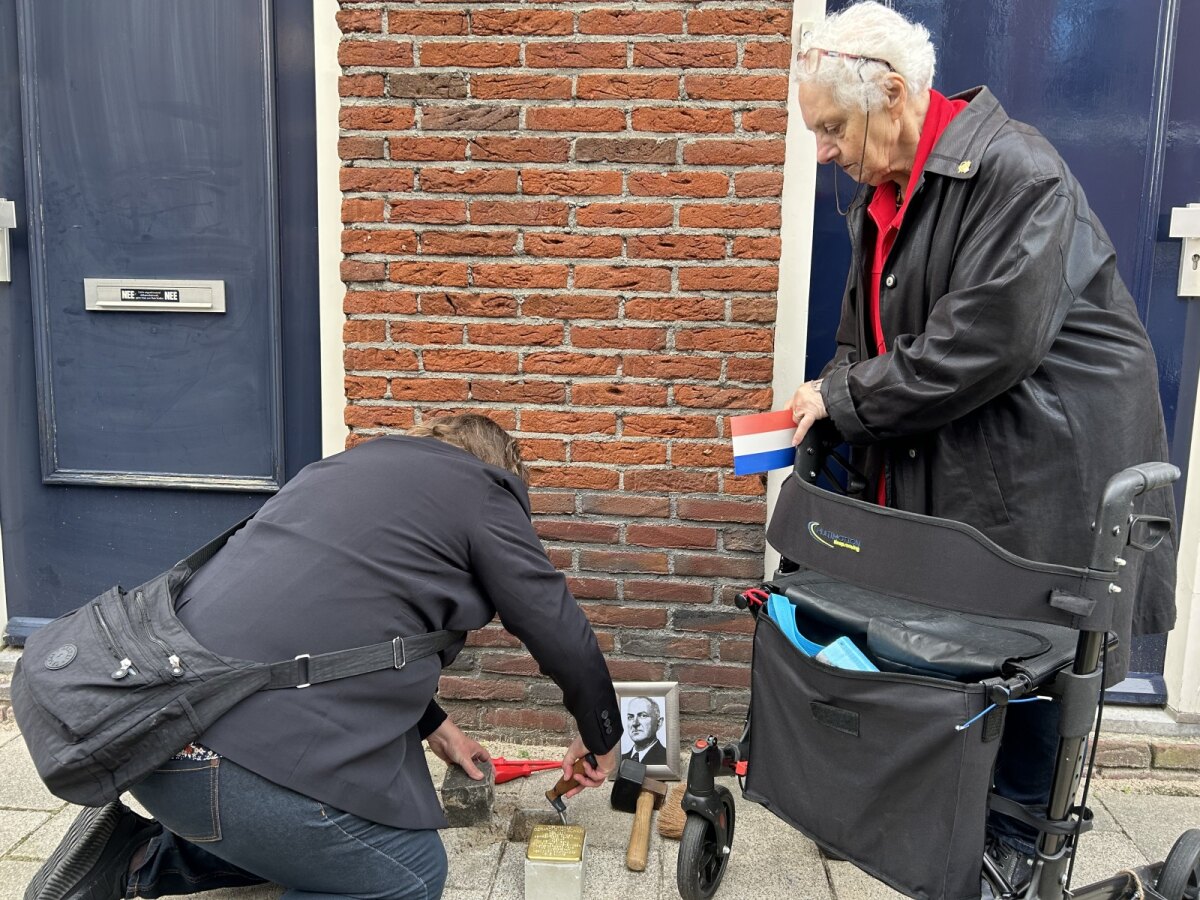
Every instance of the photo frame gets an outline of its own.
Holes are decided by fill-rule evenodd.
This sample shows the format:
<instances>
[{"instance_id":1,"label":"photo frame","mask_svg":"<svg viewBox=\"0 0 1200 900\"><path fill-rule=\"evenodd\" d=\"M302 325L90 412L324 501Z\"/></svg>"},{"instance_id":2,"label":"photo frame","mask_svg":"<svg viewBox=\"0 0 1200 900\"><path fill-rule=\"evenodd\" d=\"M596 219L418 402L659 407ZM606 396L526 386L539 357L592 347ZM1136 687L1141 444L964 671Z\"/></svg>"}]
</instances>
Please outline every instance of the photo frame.
<instances>
[{"instance_id":1,"label":"photo frame","mask_svg":"<svg viewBox=\"0 0 1200 900\"><path fill-rule=\"evenodd\" d=\"M620 712L620 723L624 730L620 745L620 759L635 758L646 764L648 776L662 780L680 780L682 768L679 743L679 693L678 682L615 682L615 686Z\"/></svg>"}]
</instances>

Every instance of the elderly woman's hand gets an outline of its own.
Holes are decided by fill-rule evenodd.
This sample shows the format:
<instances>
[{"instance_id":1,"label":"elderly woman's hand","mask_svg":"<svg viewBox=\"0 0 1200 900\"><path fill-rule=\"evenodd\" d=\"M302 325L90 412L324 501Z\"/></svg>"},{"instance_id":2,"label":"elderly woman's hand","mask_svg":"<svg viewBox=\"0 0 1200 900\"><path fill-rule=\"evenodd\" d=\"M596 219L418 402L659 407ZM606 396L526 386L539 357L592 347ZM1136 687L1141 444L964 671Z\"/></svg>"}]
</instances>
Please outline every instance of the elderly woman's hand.
<instances>
[{"instance_id":1,"label":"elderly woman's hand","mask_svg":"<svg viewBox=\"0 0 1200 900\"><path fill-rule=\"evenodd\" d=\"M785 408L791 410L797 427L792 439L792 446L799 445L811 427L815 422L828 416L820 391L821 380L803 383L788 401Z\"/></svg>"}]
</instances>

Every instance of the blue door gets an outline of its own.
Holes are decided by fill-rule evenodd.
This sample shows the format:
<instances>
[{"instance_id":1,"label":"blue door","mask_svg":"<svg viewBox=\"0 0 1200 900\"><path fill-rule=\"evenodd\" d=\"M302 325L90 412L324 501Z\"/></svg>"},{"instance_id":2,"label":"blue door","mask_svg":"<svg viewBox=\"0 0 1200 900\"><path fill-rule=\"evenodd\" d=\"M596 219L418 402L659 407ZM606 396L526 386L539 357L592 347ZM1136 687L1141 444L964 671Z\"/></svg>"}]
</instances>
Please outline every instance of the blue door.
<instances>
[{"instance_id":1,"label":"blue door","mask_svg":"<svg viewBox=\"0 0 1200 900\"><path fill-rule=\"evenodd\" d=\"M301 0L109 0L0 0L0 195L15 202L18 227L12 235L12 281L0 284L0 517L9 636L19 643L33 626L76 606L112 583L135 584L160 571L257 506L299 468L319 455L319 418L315 228L315 167L311 6Z\"/></svg>"},{"instance_id":2,"label":"blue door","mask_svg":"<svg viewBox=\"0 0 1200 900\"><path fill-rule=\"evenodd\" d=\"M1155 348L1173 462L1186 466L1196 397L1200 316L1195 303L1175 295L1181 242L1167 237L1171 208L1200 201L1200 94L1188 69L1186 49L1200 43L1200 4L1171 0L981 0L967 4L946 0L898 0L888 5L929 28L939 52L935 88L948 95L983 83L990 87L1010 115L1035 126L1049 138L1074 171L1116 247L1119 268L1136 301ZM850 257L844 222L834 211L832 173L827 166L818 176L808 347L809 378L814 377L832 353L840 298ZM1131 678L1118 688L1117 699L1154 703L1166 700L1161 677L1165 652L1165 636L1149 636L1134 641ZM843 0L830 0L830 11L849 5ZM1176 494L1182 510L1183 483Z\"/></svg>"}]
</instances>

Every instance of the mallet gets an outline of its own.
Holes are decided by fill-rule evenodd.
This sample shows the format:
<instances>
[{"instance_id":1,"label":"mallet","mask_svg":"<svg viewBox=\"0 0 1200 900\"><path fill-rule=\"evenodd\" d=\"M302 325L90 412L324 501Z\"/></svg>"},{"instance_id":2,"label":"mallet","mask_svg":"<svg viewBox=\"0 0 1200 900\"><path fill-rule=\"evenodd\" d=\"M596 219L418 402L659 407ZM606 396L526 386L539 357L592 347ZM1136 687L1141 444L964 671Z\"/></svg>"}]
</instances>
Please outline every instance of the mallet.
<instances>
[{"instance_id":1,"label":"mallet","mask_svg":"<svg viewBox=\"0 0 1200 900\"><path fill-rule=\"evenodd\" d=\"M649 838L653 811L662 804L667 792L667 786L663 782L646 777L646 765L635 760L621 760L611 796L611 807L620 811L633 813L635 817L627 849L626 862L627 868L632 871L644 871L647 863Z\"/></svg>"}]
</instances>

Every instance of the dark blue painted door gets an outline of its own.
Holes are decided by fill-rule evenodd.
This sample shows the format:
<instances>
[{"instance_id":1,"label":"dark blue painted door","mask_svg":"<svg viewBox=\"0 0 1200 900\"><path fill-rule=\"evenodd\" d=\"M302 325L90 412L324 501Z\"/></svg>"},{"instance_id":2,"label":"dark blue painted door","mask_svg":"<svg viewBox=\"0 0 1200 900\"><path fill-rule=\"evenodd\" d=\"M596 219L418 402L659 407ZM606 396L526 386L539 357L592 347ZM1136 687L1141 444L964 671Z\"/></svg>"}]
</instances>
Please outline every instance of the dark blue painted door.
<instances>
[{"instance_id":1,"label":"dark blue painted door","mask_svg":"<svg viewBox=\"0 0 1200 900\"><path fill-rule=\"evenodd\" d=\"M894 0L893 8L929 28L939 53L935 87L948 95L983 83L990 87L1011 116L1034 125L1050 139L1077 175L1117 249L1119 270L1134 296L1155 347L1173 462L1186 464L1200 363L1197 353L1197 306L1175 296L1180 241L1166 238L1170 207L1200 201L1200 92L1194 89L1194 75L1186 70L1187 54L1174 51L1200 42L1200 4L1173 0L980 0L967 4L945 0ZM808 377L813 378L831 354L849 253L844 221L835 214L831 166L818 173L808 348ZM1124 686L1150 702L1160 702L1165 637L1159 636L1135 640L1132 667L1139 674ZM847 2L831 0L829 10L842 9ZM842 183L843 197L855 186Z\"/></svg>"},{"instance_id":2,"label":"dark blue painted door","mask_svg":"<svg viewBox=\"0 0 1200 900\"><path fill-rule=\"evenodd\" d=\"M319 455L319 433L311 7L300 0L115 0L101 4L53 0L0 0L0 194L18 202L11 285L0 285L0 507L9 630L18 638L38 620L58 615L114 582L134 584L164 568L258 505L300 467ZM122 283L216 281L224 288L226 312L85 310L85 278Z\"/></svg>"}]
</instances>

